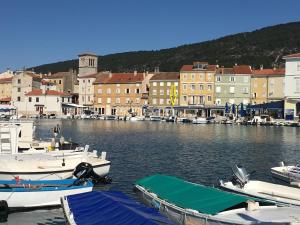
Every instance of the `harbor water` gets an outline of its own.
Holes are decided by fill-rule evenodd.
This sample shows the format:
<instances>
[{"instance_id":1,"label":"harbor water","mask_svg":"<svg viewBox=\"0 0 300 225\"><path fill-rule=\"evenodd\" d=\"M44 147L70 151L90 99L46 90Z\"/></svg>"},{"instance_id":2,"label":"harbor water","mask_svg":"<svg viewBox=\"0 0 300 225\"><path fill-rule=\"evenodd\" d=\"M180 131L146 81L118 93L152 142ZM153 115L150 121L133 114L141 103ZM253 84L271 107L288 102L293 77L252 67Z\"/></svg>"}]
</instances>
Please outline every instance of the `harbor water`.
<instances>
[{"instance_id":1,"label":"harbor water","mask_svg":"<svg viewBox=\"0 0 300 225\"><path fill-rule=\"evenodd\" d=\"M91 149L107 152L107 158L112 162L110 175L113 179L112 184L100 188L119 190L134 197L132 190L134 182L140 178L157 173L161 173L176 176L194 182L212 186L217 185L219 179L228 179L231 175L231 167L235 164L242 164L250 172L256 170L251 178L269 181L273 181L269 169L282 161L295 164L300 160L300 129L293 127L265 127L213 124L181 124L161 122L139 121L134 122L126 121L79 120L37 120L37 128L36 133L39 138L50 138L51 130L55 125L59 124L62 133L66 140L70 139L83 145L88 143ZM10 214L8 224L65 224L61 209L54 209Z\"/></svg>"}]
</instances>

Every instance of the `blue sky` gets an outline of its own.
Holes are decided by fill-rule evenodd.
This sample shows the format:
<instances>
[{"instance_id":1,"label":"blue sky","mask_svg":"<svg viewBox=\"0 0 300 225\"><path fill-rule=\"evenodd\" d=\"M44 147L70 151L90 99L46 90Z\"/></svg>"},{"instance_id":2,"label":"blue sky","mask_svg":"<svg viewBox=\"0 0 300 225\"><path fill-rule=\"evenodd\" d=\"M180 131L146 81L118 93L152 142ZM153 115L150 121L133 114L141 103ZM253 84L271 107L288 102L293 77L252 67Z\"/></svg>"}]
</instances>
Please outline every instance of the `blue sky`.
<instances>
[{"instance_id":1,"label":"blue sky","mask_svg":"<svg viewBox=\"0 0 300 225\"><path fill-rule=\"evenodd\" d=\"M230 34L258 29L267 26L295 21L300 21L300 1L296 0L212 0L208 1L196 0L80 0L2 0L0 4L0 72L8 68L17 69L76 58L79 53L89 51L102 55L119 52L138 50L153 50L213 39Z\"/></svg>"}]
</instances>

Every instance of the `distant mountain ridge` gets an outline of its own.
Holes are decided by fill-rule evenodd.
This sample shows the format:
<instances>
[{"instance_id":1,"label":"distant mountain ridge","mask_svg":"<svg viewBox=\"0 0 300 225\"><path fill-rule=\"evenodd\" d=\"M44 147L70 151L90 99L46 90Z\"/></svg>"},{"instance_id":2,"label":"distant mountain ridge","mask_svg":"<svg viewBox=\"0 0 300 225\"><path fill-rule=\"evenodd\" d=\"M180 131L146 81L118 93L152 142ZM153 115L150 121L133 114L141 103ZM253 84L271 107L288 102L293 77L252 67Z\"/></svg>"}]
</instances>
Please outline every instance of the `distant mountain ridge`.
<instances>
[{"instance_id":1,"label":"distant mountain ridge","mask_svg":"<svg viewBox=\"0 0 300 225\"><path fill-rule=\"evenodd\" d=\"M142 71L153 71L156 66L159 66L160 71L179 71L182 65L187 64L192 64L193 61L206 61L212 64L219 64L220 66L231 67L235 64L248 64L255 68L259 68L260 65L264 65L265 68L270 68L274 66L282 66L283 63L282 56L300 51L300 22L294 22L290 23L272 26L249 32L240 33L223 37L213 40L166 49L151 51L138 51L119 53L102 56L99 56L98 63L99 70L107 70L115 72L127 72L135 70ZM78 59L74 59L65 61L42 65L31 68L36 72L46 73L51 72L68 71L69 68L78 69Z\"/></svg>"}]
</instances>

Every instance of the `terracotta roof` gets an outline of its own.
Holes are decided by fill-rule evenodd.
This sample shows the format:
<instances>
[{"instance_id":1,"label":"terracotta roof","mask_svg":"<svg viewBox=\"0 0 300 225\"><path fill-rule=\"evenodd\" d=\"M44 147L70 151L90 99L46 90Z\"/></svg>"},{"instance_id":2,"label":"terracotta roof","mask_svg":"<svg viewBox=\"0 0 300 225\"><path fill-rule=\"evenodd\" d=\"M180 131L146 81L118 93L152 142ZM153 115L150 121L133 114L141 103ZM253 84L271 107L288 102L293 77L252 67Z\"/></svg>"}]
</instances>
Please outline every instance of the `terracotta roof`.
<instances>
[{"instance_id":1,"label":"terracotta roof","mask_svg":"<svg viewBox=\"0 0 300 225\"><path fill-rule=\"evenodd\" d=\"M40 89L33 89L32 91L27 93L26 96L35 96L46 95L61 96L71 96L71 94L58 91L52 90L47 90L44 94L43 91Z\"/></svg>"},{"instance_id":2,"label":"terracotta roof","mask_svg":"<svg viewBox=\"0 0 300 225\"><path fill-rule=\"evenodd\" d=\"M283 68L279 69L265 69L253 70L253 75L271 76L276 75L281 75L279 76L285 75L285 69Z\"/></svg>"},{"instance_id":3,"label":"terracotta roof","mask_svg":"<svg viewBox=\"0 0 300 225\"><path fill-rule=\"evenodd\" d=\"M0 102L10 102L11 101L11 97L8 97L0 99Z\"/></svg>"},{"instance_id":4,"label":"terracotta roof","mask_svg":"<svg viewBox=\"0 0 300 225\"><path fill-rule=\"evenodd\" d=\"M216 72L218 74L234 74L234 72L233 68L218 68Z\"/></svg>"},{"instance_id":5,"label":"terracotta roof","mask_svg":"<svg viewBox=\"0 0 300 225\"><path fill-rule=\"evenodd\" d=\"M44 76L44 79L53 79L62 78L71 74L68 72L58 72L50 75L48 75Z\"/></svg>"},{"instance_id":6,"label":"terracotta roof","mask_svg":"<svg viewBox=\"0 0 300 225\"><path fill-rule=\"evenodd\" d=\"M8 83L12 83L12 77L8 78L1 78L0 80L0 84Z\"/></svg>"},{"instance_id":7,"label":"terracotta roof","mask_svg":"<svg viewBox=\"0 0 300 225\"><path fill-rule=\"evenodd\" d=\"M94 84L100 83L106 84L131 83L141 83L144 79L144 74L142 73L135 73L137 74L131 73L98 73L95 81Z\"/></svg>"},{"instance_id":8,"label":"terracotta roof","mask_svg":"<svg viewBox=\"0 0 300 225\"><path fill-rule=\"evenodd\" d=\"M287 58L300 58L300 53L297 53L293 54L287 55L283 57L284 59Z\"/></svg>"},{"instance_id":9,"label":"terracotta roof","mask_svg":"<svg viewBox=\"0 0 300 225\"><path fill-rule=\"evenodd\" d=\"M188 72L193 71L203 71L198 69L193 69L193 65L183 65L180 71ZM217 67L216 65L208 65L207 69L203 70L204 71L215 71Z\"/></svg>"},{"instance_id":10,"label":"terracotta roof","mask_svg":"<svg viewBox=\"0 0 300 225\"><path fill-rule=\"evenodd\" d=\"M56 83L50 82L52 81L42 80L41 83L43 85L52 85Z\"/></svg>"},{"instance_id":11,"label":"terracotta roof","mask_svg":"<svg viewBox=\"0 0 300 225\"><path fill-rule=\"evenodd\" d=\"M252 74L252 71L250 66L248 65L236 65L238 66L233 66L234 75L235 74Z\"/></svg>"},{"instance_id":12,"label":"terracotta roof","mask_svg":"<svg viewBox=\"0 0 300 225\"><path fill-rule=\"evenodd\" d=\"M178 72L161 72L159 73L158 73L153 76L152 77L150 80L150 81L157 80L179 80L180 78L180 73Z\"/></svg>"}]
</instances>

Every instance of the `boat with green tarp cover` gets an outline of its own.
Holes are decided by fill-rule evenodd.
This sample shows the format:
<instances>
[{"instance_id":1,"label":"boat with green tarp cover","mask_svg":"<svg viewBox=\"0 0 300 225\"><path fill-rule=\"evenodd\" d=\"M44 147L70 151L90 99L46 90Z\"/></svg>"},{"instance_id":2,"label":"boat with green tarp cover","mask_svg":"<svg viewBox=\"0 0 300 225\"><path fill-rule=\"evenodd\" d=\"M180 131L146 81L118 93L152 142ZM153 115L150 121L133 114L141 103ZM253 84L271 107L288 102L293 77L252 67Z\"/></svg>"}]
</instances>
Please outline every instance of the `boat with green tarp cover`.
<instances>
[{"instance_id":1,"label":"boat with green tarp cover","mask_svg":"<svg viewBox=\"0 0 300 225\"><path fill-rule=\"evenodd\" d=\"M202 224L259 224L264 223L273 224L300 224L300 207L287 207L289 206L279 207L269 201L240 195L193 183L171 176L157 174L136 181L135 186L138 194L146 204L159 209L161 213L167 216L175 222L179 224L187 224L191 225Z\"/></svg>"}]
</instances>

